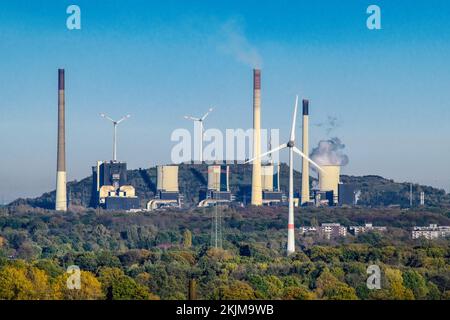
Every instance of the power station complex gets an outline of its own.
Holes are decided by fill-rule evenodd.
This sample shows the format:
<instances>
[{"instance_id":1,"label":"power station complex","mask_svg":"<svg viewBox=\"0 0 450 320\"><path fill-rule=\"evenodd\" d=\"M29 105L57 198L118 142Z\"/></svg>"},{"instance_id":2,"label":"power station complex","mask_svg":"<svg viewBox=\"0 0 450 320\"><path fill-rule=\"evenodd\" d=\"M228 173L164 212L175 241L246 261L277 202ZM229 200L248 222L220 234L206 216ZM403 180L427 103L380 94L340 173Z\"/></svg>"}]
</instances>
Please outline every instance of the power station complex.
<instances>
[{"instance_id":1,"label":"power station complex","mask_svg":"<svg viewBox=\"0 0 450 320\"><path fill-rule=\"evenodd\" d=\"M357 189L353 186L340 183L340 166L329 164L317 164L309 158L309 100L302 100L302 143L301 150L295 147L295 120L297 112L297 100L295 107L291 139L288 143L261 155L261 71L256 68L253 72L253 148L251 194L251 205L256 206L288 205L297 206L322 206L355 205L357 201ZM99 206L109 210L146 210L151 211L163 208L183 208L183 196L179 188L179 167L175 165L157 165L156 192L153 199L140 199L136 195L135 188L127 182L127 163L116 160L116 125L129 117L129 115L116 122L102 113L103 117L113 122L114 128L113 160L105 161L97 161L96 165L92 167L92 189L95 196L93 206ZM237 204L229 186L230 174L230 163L211 163L207 169L207 185L199 191L197 207L202 207ZM58 69L58 113L57 170L55 209L59 211L67 211L65 144L65 76L64 69ZM275 163L271 160L265 163L261 162L262 157L286 147L302 156L302 168L301 191L296 195L290 186L289 195L284 194L289 190L280 190L280 165ZM318 185L310 190L310 162L318 169ZM212 108L201 118L185 117L189 119L202 122L212 110ZM142 200L146 202L145 208L141 207Z\"/></svg>"}]
</instances>

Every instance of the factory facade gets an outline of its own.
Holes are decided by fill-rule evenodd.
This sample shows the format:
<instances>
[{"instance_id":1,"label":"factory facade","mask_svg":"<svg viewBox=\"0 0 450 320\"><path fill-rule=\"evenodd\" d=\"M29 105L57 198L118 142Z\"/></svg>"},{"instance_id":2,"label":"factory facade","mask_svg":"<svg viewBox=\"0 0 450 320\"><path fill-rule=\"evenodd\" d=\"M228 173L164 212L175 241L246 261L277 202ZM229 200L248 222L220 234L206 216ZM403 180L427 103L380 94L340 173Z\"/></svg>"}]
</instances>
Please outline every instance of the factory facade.
<instances>
[{"instance_id":1,"label":"factory facade","mask_svg":"<svg viewBox=\"0 0 450 320\"><path fill-rule=\"evenodd\" d=\"M136 196L134 187L127 184L127 167L125 162L109 161L97 161L97 165L92 168L93 174L93 190L97 201L96 205L104 208L107 210L126 210L139 209L140 205L139 198Z\"/></svg>"},{"instance_id":2,"label":"factory facade","mask_svg":"<svg viewBox=\"0 0 450 320\"><path fill-rule=\"evenodd\" d=\"M148 201L147 206L147 210L151 211L153 210L170 207L175 208L180 208L182 205L182 200L183 198L179 191L178 178L178 166L174 165L161 165L157 167L157 189L156 194L154 199Z\"/></svg>"}]
</instances>

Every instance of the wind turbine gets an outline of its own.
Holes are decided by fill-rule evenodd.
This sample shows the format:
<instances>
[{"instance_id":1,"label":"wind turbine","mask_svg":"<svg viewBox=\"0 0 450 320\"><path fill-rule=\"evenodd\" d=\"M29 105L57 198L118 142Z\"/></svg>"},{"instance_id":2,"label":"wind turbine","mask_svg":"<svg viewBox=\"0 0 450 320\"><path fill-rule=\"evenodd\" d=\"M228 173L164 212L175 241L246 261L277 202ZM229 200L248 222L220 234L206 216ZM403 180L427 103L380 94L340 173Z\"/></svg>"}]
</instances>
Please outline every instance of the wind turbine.
<instances>
[{"instance_id":1,"label":"wind turbine","mask_svg":"<svg viewBox=\"0 0 450 320\"><path fill-rule=\"evenodd\" d=\"M190 120L196 122L198 122L200 126L200 137L199 141L200 141L199 159L200 163L203 163L203 143L204 131L203 122L213 110L213 108L211 108L200 118L199 118L188 116L184 116L185 119Z\"/></svg>"},{"instance_id":2,"label":"wind turbine","mask_svg":"<svg viewBox=\"0 0 450 320\"><path fill-rule=\"evenodd\" d=\"M107 114L101 113L100 116L112 122L114 127L113 144L113 159L114 163L117 159L116 160L117 152L116 154L117 146L116 142L117 138L117 125L119 124L130 117L130 115L129 114L121 118L120 120L116 121L106 115Z\"/></svg>"},{"instance_id":3,"label":"wind turbine","mask_svg":"<svg viewBox=\"0 0 450 320\"><path fill-rule=\"evenodd\" d=\"M289 141L273 149L254 158L247 161L246 163L251 162L254 160L279 151L288 147L289 151L289 203L288 230L288 234L287 255L291 254L295 252L295 241L294 218L294 209L293 188L294 190L293 181L293 156L294 152L296 153L308 161L319 170L323 172L324 171L321 167L302 152L295 146L295 130L297 113L298 101L298 96L296 96L295 104L292 122L291 132Z\"/></svg>"}]
</instances>

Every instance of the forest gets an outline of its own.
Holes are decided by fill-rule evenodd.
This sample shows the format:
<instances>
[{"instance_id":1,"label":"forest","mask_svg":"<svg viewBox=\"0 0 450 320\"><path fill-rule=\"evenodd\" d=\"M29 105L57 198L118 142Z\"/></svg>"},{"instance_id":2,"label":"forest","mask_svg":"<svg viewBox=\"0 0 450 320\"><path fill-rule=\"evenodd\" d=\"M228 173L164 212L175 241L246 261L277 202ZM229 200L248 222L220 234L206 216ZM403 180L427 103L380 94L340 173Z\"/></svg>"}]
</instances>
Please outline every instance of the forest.
<instances>
[{"instance_id":1,"label":"forest","mask_svg":"<svg viewBox=\"0 0 450 320\"><path fill-rule=\"evenodd\" d=\"M320 224L324 222L339 222L345 226L360 225L366 222L389 227L384 234L374 232L342 238L324 239L314 236L296 236L297 253L286 257L286 237L287 213L285 208L217 208L187 211L161 211L154 213L105 212L98 208L62 213L25 206L0 208L0 299L188 299L189 280L195 279L197 299L443 299L450 299L450 239L412 240L409 231L412 226L433 223L450 226L450 213L444 211L352 208L304 209L296 211L296 227ZM368 265L377 264L381 270L381 290L369 290L366 285ZM67 289L67 266L76 265L81 269L81 290ZM220 219L220 242L215 241L214 216Z\"/></svg>"}]
</instances>

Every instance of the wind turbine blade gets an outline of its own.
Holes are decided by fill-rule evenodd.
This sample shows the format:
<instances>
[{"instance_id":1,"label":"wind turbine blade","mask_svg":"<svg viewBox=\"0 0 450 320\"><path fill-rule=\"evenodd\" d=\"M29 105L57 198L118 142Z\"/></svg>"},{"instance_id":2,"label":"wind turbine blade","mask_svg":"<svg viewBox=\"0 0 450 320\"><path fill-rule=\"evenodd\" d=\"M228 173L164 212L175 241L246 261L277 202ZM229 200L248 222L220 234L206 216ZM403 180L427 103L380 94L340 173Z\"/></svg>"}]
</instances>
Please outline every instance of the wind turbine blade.
<instances>
[{"instance_id":1,"label":"wind turbine blade","mask_svg":"<svg viewBox=\"0 0 450 320\"><path fill-rule=\"evenodd\" d=\"M253 158L246 161L245 163L249 163L252 162L257 159L273 153L278 151L287 147L287 144L283 144L271 150Z\"/></svg>"},{"instance_id":2,"label":"wind turbine blade","mask_svg":"<svg viewBox=\"0 0 450 320\"><path fill-rule=\"evenodd\" d=\"M325 171L316 163L307 156L296 147L294 145L293 150L293 151L305 159L309 162L319 170L323 172L324 173Z\"/></svg>"},{"instance_id":3,"label":"wind turbine blade","mask_svg":"<svg viewBox=\"0 0 450 320\"><path fill-rule=\"evenodd\" d=\"M106 119L111 121L112 122L116 122L114 120L105 114L103 113L101 113L100 116Z\"/></svg>"},{"instance_id":4,"label":"wind turbine blade","mask_svg":"<svg viewBox=\"0 0 450 320\"><path fill-rule=\"evenodd\" d=\"M118 119L117 124L121 123L122 122L130 117L130 115L127 115L125 116L119 120Z\"/></svg>"},{"instance_id":5,"label":"wind turbine blade","mask_svg":"<svg viewBox=\"0 0 450 320\"><path fill-rule=\"evenodd\" d=\"M295 130L297 114L298 102L298 95L296 95L295 105L293 117L291 130L290 141L295 141Z\"/></svg>"},{"instance_id":6,"label":"wind turbine blade","mask_svg":"<svg viewBox=\"0 0 450 320\"><path fill-rule=\"evenodd\" d=\"M184 116L185 119L195 121L200 121L200 119L189 116Z\"/></svg>"},{"instance_id":7,"label":"wind turbine blade","mask_svg":"<svg viewBox=\"0 0 450 320\"><path fill-rule=\"evenodd\" d=\"M206 114L200 119L202 121L206 119L209 114L213 111L213 108L210 108Z\"/></svg>"}]
</instances>

